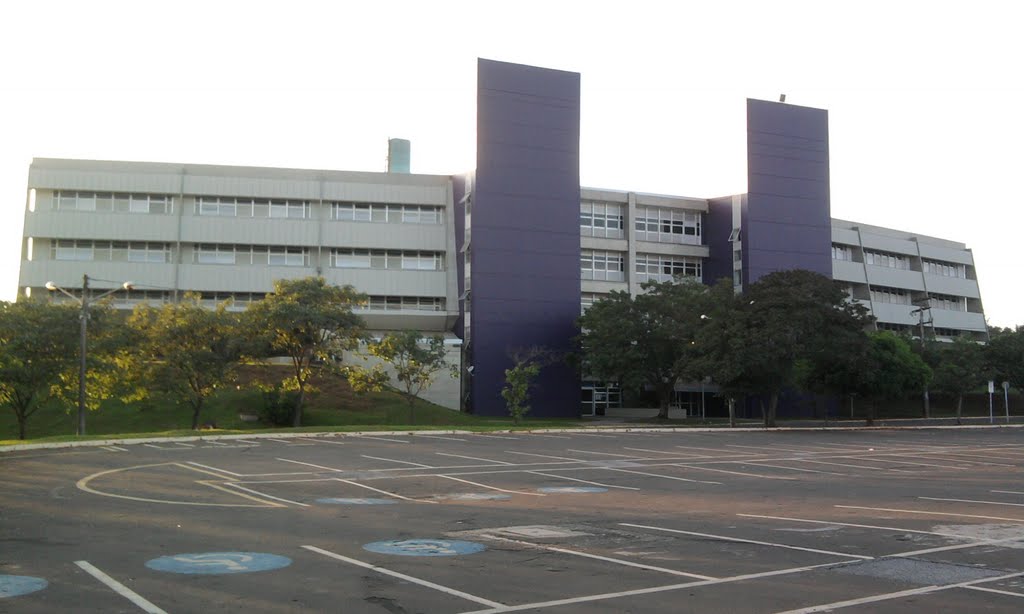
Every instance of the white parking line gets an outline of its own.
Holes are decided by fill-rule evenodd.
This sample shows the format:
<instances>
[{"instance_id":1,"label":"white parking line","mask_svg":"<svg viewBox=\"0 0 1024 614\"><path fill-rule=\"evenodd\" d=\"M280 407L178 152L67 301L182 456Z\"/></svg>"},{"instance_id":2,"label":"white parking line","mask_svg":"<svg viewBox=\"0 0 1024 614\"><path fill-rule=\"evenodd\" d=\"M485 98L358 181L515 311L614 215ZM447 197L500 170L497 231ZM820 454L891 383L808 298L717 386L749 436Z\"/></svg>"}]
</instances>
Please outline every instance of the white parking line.
<instances>
[{"instance_id":1,"label":"white parking line","mask_svg":"<svg viewBox=\"0 0 1024 614\"><path fill-rule=\"evenodd\" d=\"M483 538L512 543L532 548L587 558L603 561L625 566L649 570L701 580L715 580L715 577L701 575L630 561L597 555L585 552L507 538L490 534L480 534Z\"/></svg>"},{"instance_id":2,"label":"white parking line","mask_svg":"<svg viewBox=\"0 0 1024 614\"><path fill-rule=\"evenodd\" d=\"M496 491L514 494L543 497L545 495L541 493L534 493L522 491L504 489L484 484L462 479L447 475L438 475L438 477L460 482Z\"/></svg>"},{"instance_id":3,"label":"white parking line","mask_svg":"<svg viewBox=\"0 0 1024 614\"><path fill-rule=\"evenodd\" d=\"M549 455L529 453L524 452L508 451L503 451L508 454L512 454L552 459L573 462L580 463L589 462L581 459L562 457Z\"/></svg>"},{"instance_id":4,"label":"white parking line","mask_svg":"<svg viewBox=\"0 0 1024 614\"><path fill-rule=\"evenodd\" d=\"M182 447L191 448L195 447L194 444L187 443L181 442L175 442L176 444L177 445Z\"/></svg>"},{"instance_id":5,"label":"white parking line","mask_svg":"<svg viewBox=\"0 0 1024 614\"><path fill-rule=\"evenodd\" d=\"M363 438L366 440L370 440L372 441L377 440L394 442L403 443L410 443L410 440L402 440L383 437L375 436L364 436Z\"/></svg>"},{"instance_id":6,"label":"white parking line","mask_svg":"<svg viewBox=\"0 0 1024 614\"><path fill-rule=\"evenodd\" d=\"M469 440L462 438L431 435L416 434L415 437L436 439L460 441L465 442Z\"/></svg>"},{"instance_id":7,"label":"white parking line","mask_svg":"<svg viewBox=\"0 0 1024 614\"><path fill-rule=\"evenodd\" d=\"M518 437L504 436L485 434L475 433L477 434L473 434L478 437L491 438L510 440L516 440L521 439Z\"/></svg>"},{"instance_id":8,"label":"white parking line","mask_svg":"<svg viewBox=\"0 0 1024 614\"><path fill-rule=\"evenodd\" d=\"M408 465L417 467L422 468L435 468L429 465L407 461L367 455L360 455L361 457L369 459L396 463Z\"/></svg>"},{"instance_id":9,"label":"white parking line","mask_svg":"<svg viewBox=\"0 0 1024 614\"><path fill-rule=\"evenodd\" d=\"M634 460L645 460L635 455L628 455L609 453L600 452L576 449L566 449L566 451L580 453L604 456L633 459Z\"/></svg>"},{"instance_id":10,"label":"white parking line","mask_svg":"<svg viewBox=\"0 0 1024 614\"><path fill-rule=\"evenodd\" d=\"M679 464L673 464L671 465L683 468L707 471L736 475L766 479L791 480L795 480L798 478L781 476L772 476L768 475L734 471L707 467L697 465Z\"/></svg>"},{"instance_id":11,"label":"white parking line","mask_svg":"<svg viewBox=\"0 0 1024 614\"><path fill-rule=\"evenodd\" d=\"M76 565L123 597L127 599L137 606L143 611L152 614L167 614L166 611L158 607L111 577L91 564L87 561L82 560L74 562Z\"/></svg>"},{"instance_id":12,"label":"white parking line","mask_svg":"<svg viewBox=\"0 0 1024 614\"><path fill-rule=\"evenodd\" d=\"M804 519L788 517L780 517L764 515L737 513L736 515L741 517L774 520L802 523L833 525L857 528L862 528L910 533L939 536L961 539L974 539L972 538L946 533L909 529L899 527L895 527L850 523L838 521L829 521L809 519Z\"/></svg>"},{"instance_id":13,"label":"white parking line","mask_svg":"<svg viewBox=\"0 0 1024 614\"><path fill-rule=\"evenodd\" d=\"M1020 597L1024 598L1024 593L995 589L985 587L977 586L969 586L967 587L963 587L968 589L987 592L1009 596Z\"/></svg>"},{"instance_id":14,"label":"white parking line","mask_svg":"<svg viewBox=\"0 0 1024 614\"><path fill-rule=\"evenodd\" d=\"M310 545L303 545L302 548L341 561L374 571L381 574L390 576L468 600L476 603L494 608L503 608L503 604L431 582L354 559Z\"/></svg>"},{"instance_id":15,"label":"white parking line","mask_svg":"<svg viewBox=\"0 0 1024 614\"><path fill-rule=\"evenodd\" d=\"M977 500L973 500L950 498L942 498L919 496L918 499L936 501L957 502L970 503L1007 506L1024 507L1024 504L1016 503L1001 502Z\"/></svg>"},{"instance_id":16,"label":"white parking line","mask_svg":"<svg viewBox=\"0 0 1024 614\"><path fill-rule=\"evenodd\" d=\"M687 535L737 543L742 543L788 549L840 557L843 558L853 558L867 560L871 560L875 557L860 555L795 546L784 544L752 540L727 536L708 534L654 526L642 525L627 523L618 523L623 526Z\"/></svg>"},{"instance_id":17,"label":"white parking line","mask_svg":"<svg viewBox=\"0 0 1024 614\"><path fill-rule=\"evenodd\" d=\"M794 462L810 463L853 468L858 468L879 471L888 471L906 473L915 473L911 471L875 466L858 465L846 463L838 463L802 458L800 459L794 459Z\"/></svg>"},{"instance_id":18,"label":"white parking line","mask_svg":"<svg viewBox=\"0 0 1024 614\"><path fill-rule=\"evenodd\" d=\"M270 495L240 485L232 482L228 482L223 485L245 491L262 498L268 499L303 507L309 507L309 505L307 504Z\"/></svg>"},{"instance_id":19,"label":"white parking line","mask_svg":"<svg viewBox=\"0 0 1024 614\"><path fill-rule=\"evenodd\" d=\"M347 445L348 442L338 441L332 439L324 438L319 438L315 440L309 440L311 441L315 441L318 443L325 443L335 445Z\"/></svg>"},{"instance_id":20,"label":"white parking line","mask_svg":"<svg viewBox=\"0 0 1024 614\"><path fill-rule=\"evenodd\" d=\"M551 438L566 439L570 439L572 438L567 436L551 435L535 433L531 434L536 437Z\"/></svg>"},{"instance_id":21,"label":"white parking line","mask_svg":"<svg viewBox=\"0 0 1024 614\"><path fill-rule=\"evenodd\" d=\"M355 481L338 478L333 478L334 480L358 487L373 491L378 493L387 495L394 498L420 503L437 504L437 501L422 499L416 499L408 497L391 492L375 488Z\"/></svg>"},{"instance_id":22,"label":"white parking line","mask_svg":"<svg viewBox=\"0 0 1024 614\"><path fill-rule=\"evenodd\" d=\"M1024 537L1013 537L1000 539L977 541L970 543L945 546L919 550L896 553L885 556L888 557L900 557L905 558L914 557L941 552L969 549L972 548L1010 543L1017 543L1023 541Z\"/></svg>"},{"instance_id":23,"label":"white parking line","mask_svg":"<svg viewBox=\"0 0 1024 614\"><path fill-rule=\"evenodd\" d=\"M617 438L616 436L612 435L599 434L587 433L576 433L576 435L581 436L587 437L608 438Z\"/></svg>"},{"instance_id":24,"label":"white parking line","mask_svg":"<svg viewBox=\"0 0 1024 614\"><path fill-rule=\"evenodd\" d=\"M947 465L894 460L890 458L886 453L881 455L872 455L868 458L857 455L850 455L836 456L831 458L842 459L869 460L875 460L882 462L894 464L926 467L942 469L967 470L969 468L952 465Z\"/></svg>"},{"instance_id":25,"label":"white parking line","mask_svg":"<svg viewBox=\"0 0 1024 614\"><path fill-rule=\"evenodd\" d=\"M816 470L775 465L753 459L747 459L742 461L733 461L736 463L742 464L744 463L753 465L801 472L821 474L843 476L849 476L849 474L831 472ZM801 462L803 459L793 459L793 462Z\"/></svg>"},{"instance_id":26,"label":"white parking line","mask_svg":"<svg viewBox=\"0 0 1024 614\"><path fill-rule=\"evenodd\" d=\"M976 515L926 511L922 510L911 510L857 506L835 505L836 508L865 510L898 513L902 513L945 516L950 516L966 518L973 518L995 520L999 520L1024 523L1024 519L1018 518L992 517L993 516Z\"/></svg>"},{"instance_id":27,"label":"white parking line","mask_svg":"<svg viewBox=\"0 0 1024 614\"><path fill-rule=\"evenodd\" d=\"M329 471L338 472L342 472L346 470L342 469L339 469L311 463L300 461L282 458L275 458L279 461L302 465L324 470Z\"/></svg>"},{"instance_id":28,"label":"white parking line","mask_svg":"<svg viewBox=\"0 0 1024 614\"><path fill-rule=\"evenodd\" d=\"M512 463L491 459L461 455L447 453L437 452L435 454L449 457L460 458L471 460L475 460L483 462L488 462L500 465L515 465Z\"/></svg>"},{"instance_id":29,"label":"white parking line","mask_svg":"<svg viewBox=\"0 0 1024 614\"><path fill-rule=\"evenodd\" d=\"M686 482L709 484L722 484L719 482L705 481L660 474L636 471L619 468L607 467L600 467L600 469L627 473L667 479Z\"/></svg>"},{"instance_id":30,"label":"white parking line","mask_svg":"<svg viewBox=\"0 0 1024 614\"><path fill-rule=\"evenodd\" d=\"M993 493L1008 494L1017 494L1024 495L1024 492L1020 491L1013 491L995 490L989 491Z\"/></svg>"},{"instance_id":31,"label":"white parking line","mask_svg":"<svg viewBox=\"0 0 1024 614\"><path fill-rule=\"evenodd\" d=\"M634 487L621 486L591 481L554 474L550 474L537 471L527 471L527 473L542 476L589 484L604 487L637 491L641 489Z\"/></svg>"},{"instance_id":32,"label":"white parking line","mask_svg":"<svg viewBox=\"0 0 1024 614\"><path fill-rule=\"evenodd\" d=\"M651 453L662 454L679 457L680 456L687 457L685 456L700 457L704 455L693 455L681 454L677 452L669 451L663 451L647 449L628 447L623 446L623 449Z\"/></svg>"},{"instance_id":33,"label":"white parking line","mask_svg":"<svg viewBox=\"0 0 1024 614\"><path fill-rule=\"evenodd\" d=\"M1024 571L1011 574L973 580L954 584L936 585L861 598L786 611L777 614L808 614L829 611L836 609L894 599L908 596L924 594L956 588L969 588L976 584L998 581L1023 576Z\"/></svg>"},{"instance_id":34,"label":"white parking line","mask_svg":"<svg viewBox=\"0 0 1024 614\"><path fill-rule=\"evenodd\" d=\"M243 477L243 474L241 474L218 468L190 461L187 461L187 464L199 467L218 472L222 474L239 477Z\"/></svg>"}]
</instances>

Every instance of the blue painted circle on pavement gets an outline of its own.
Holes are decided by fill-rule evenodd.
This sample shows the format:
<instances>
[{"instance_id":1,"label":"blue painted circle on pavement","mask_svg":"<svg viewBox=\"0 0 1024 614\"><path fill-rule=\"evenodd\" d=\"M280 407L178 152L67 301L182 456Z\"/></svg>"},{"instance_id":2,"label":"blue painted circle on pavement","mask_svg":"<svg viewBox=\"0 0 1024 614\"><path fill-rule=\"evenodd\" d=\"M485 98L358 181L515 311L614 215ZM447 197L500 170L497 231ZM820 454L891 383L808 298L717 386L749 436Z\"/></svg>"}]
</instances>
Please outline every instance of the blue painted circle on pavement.
<instances>
[{"instance_id":1,"label":"blue painted circle on pavement","mask_svg":"<svg viewBox=\"0 0 1024 614\"><path fill-rule=\"evenodd\" d=\"M18 596L38 591L48 586L48 582L41 578L26 576L8 575L0 574L0 599L10 597Z\"/></svg>"},{"instance_id":2,"label":"blue painted circle on pavement","mask_svg":"<svg viewBox=\"0 0 1024 614\"><path fill-rule=\"evenodd\" d=\"M587 486L567 486L565 487L544 487L537 489L543 493L560 494L583 493L595 493L606 492L609 490L603 487Z\"/></svg>"},{"instance_id":3,"label":"blue painted circle on pavement","mask_svg":"<svg viewBox=\"0 0 1024 614\"><path fill-rule=\"evenodd\" d=\"M457 540L411 539L409 540L392 540L369 543L362 547L366 550L377 553L406 556L451 556L477 553L485 550L485 546L479 543Z\"/></svg>"},{"instance_id":4,"label":"blue painted circle on pavement","mask_svg":"<svg viewBox=\"0 0 1024 614\"><path fill-rule=\"evenodd\" d=\"M208 575L245 573L271 570L285 567L291 564L291 558L272 554L253 552L209 552L207 553L191 553L165 556L150 560L145 564L148 568L159 571L183 574L195 574Z\"/></svg>"},{"instance_id":5,"label":"blue painted circle on pavement","mask_svg":"<svg viewBox=\"0 0 1024 614\"><path fill-rule=\"evenodd\" d=\"M317 503L328 504L353 505L382 505L397 504L396 500L381 498L321 498L316 500Z\"/></svg>"}]
</instances>

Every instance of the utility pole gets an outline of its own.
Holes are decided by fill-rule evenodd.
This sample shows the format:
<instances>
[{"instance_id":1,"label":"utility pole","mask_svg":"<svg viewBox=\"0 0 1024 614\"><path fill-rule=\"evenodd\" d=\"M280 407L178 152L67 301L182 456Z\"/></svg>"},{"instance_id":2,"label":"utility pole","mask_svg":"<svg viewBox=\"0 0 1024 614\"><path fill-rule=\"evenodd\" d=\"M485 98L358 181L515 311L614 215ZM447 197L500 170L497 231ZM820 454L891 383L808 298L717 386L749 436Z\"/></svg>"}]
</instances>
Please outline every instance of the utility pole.
<instances>
[{"instance_id":1,"label":"utility pole","mask_svg":"<svg viewBox=\"0 0 1024 614\"><path fill-rule=\"evenodd\" d=\"M925 310L930 310L930 303L929 298L925 297L920 303L919 307L911 312L911 314L916 313L919 317L919 339L922 358L924 361L926 350L924 327L925 323L924 314ZM923 411L925 420L930 418L930 403L929 390L926 384L923 390Z\"/></svg>"}]
</instances>

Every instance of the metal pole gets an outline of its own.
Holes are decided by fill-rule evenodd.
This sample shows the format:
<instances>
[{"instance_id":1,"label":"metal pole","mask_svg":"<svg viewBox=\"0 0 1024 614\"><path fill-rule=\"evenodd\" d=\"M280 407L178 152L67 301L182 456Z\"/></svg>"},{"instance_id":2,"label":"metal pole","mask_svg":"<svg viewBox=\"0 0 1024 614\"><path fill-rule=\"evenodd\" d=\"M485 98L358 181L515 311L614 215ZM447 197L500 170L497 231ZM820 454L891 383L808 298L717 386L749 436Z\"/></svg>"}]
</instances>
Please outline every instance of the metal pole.
<instances>
[{"instance_id":1,"label":"metal pole","mask_svg":"<svg viewBox=\"0 0 1024 614\"><path fill-rule=\"evenodd\" d=\"M1006 418L1006 423L1009 424L1010 422L1010 416L1008 404L1008 386L1004 384L1003 388L1004 390L1004 403Z\"/></svg>"},{"instance_id":2,"label":"metal pole","mask_svg":"<svg viewBox=\"0 0 1024 614\"><path fill-rule=\"evenodd\" d=\"M86 388L86 368L88 305L88 300L87 296L88 288L88 275L83 275L80 320L80 354L79 377L78 418L77 434L80 436L85 434L85 410Z\"/></svg>"},{"instance_id":3,"label":"metal pole","mask_svg":"<svg viewBox=\"0 0 1024 614\"><path fill-rule=\"evenodd\" d=\"M990 420L990 424L994 424L993 401L993 389L990 382L989 393L989 400Z\"/></svg>"}]
</instances>

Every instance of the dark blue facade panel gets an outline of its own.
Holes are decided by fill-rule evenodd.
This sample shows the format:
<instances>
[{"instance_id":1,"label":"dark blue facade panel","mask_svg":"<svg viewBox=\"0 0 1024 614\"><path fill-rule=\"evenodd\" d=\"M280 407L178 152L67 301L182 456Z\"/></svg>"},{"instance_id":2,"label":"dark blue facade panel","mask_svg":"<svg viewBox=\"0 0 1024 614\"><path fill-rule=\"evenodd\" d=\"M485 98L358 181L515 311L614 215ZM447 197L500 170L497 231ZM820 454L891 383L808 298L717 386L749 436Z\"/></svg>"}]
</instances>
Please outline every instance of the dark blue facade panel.
<instances>
[{"instance_id":1,"label":"dark blue facade panel","mask_svg":"<svg viewBox=\"0 0 1024 614\"><path fill-rule=\"evenodd\" d=\"M482 415L502 415L507 412L499 393L504 383L504 371L512 365L511 352L537 346L562 354L570 350L579 311L580 280L579 255L579 74L483 60L478 64L477 166L473 196L471 258L471 349L474 370L471 381L473 411ZM579 415L579 377L565 364L558 362L543 369L531 399L532 415L572 417Z\"/></svg>"},{"instance_id":2,"label":"dark blue facade panel","mask_svg":"<svg viewBox=\"0 0 1024 614\"><path fill-rule=\"evenodd\" d=\"M705 220L702 233L704 241L709 249L709 257L704 261L702 278L705 284L712 285L722 278L733 279L733 255L732 245L729 238L733 229L733 197L729 196L721 198L711 199L709 203L709 210Z\"/></svg>"},{"instance_id":3,"label":"dark blue facade panel","mask_svg":"<svg viewBox=\"0 0 1024 614\"><path fill-rule=\"evenodd\" d=\"M813 271L831 277L831 223L828 154L828 118L825 110L748 99L747 135L748 189L746 208L743 217L743 254L746 283L753 283L768 272L799 268Z\"/></svg>"}]
</instances>

